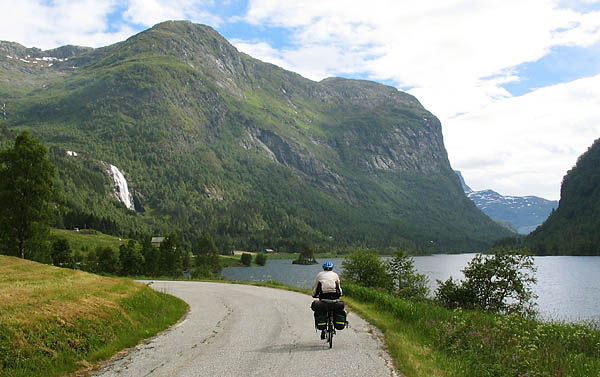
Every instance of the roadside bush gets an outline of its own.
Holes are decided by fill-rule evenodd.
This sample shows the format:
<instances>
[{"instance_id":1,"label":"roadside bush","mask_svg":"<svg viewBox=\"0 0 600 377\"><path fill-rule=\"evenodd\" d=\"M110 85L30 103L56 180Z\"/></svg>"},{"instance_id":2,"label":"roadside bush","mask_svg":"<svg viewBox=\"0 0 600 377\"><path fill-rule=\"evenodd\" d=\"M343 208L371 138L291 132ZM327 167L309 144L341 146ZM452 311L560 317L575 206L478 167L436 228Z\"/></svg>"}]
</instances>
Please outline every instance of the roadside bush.
<instances>
[{"instance_id":1,"label":"roadside bush","mask_svg":"<svg viewBox=\"0 0 600 377\"><path fill-rule=\"evenodd\" d=\"M252 255L248 253L242 253L241 257L241 261L244 265L249 266L251 265L252 259Z\"/></svg>"},{"instance_id":2,"label":"roadside bush","mask_svg":"<svg viewBox=\"0 0 600 377\"><path fill-rule=\"evenodd\" d=\"M120 264L119 257L117 251L109 247L102 248L98 247L95 252L97 259L98 272L102 272L114 275L118 274L120 270Z\"/></svg>"},{"instance_id":3,"label":"roadside bush","mask_svg":"<svg viewBox=\"0 0 600 377\"><path fill-rule=\"evenodd\" d=\"M192 273L192 278L207 278L219 275L222 269L219 256L216 254L201 254L196 257L196 266Z\"/></svg>"},{"instance_id":4,"label":"roadside bush","mask_svg":"<svg viewBox=\"0 0 600 377\"><path fill-rule=\"evenodd\" d=\"M438 280L439 286L436 292L436 301L446 307L451 308L475 309L488 312L505 314L512 313L518 313L526 315L535 315L535 305L534 301L537 296L533 292L531 287L536 281L534 274L536 270L531 256L514 252L499 251L496 255L490 256L476 255L463 271L465 277L465 281L455 281L451 278L444 282Z\"/></svg>"},{"instance_id":5,"label":"roadside bush","mask_svg":"<svg viewBox=\"0 0 600 377\"><path fill-rule=\"evenodd\" d=\"M266 265L267 257L264 253L258 253L255 258L255 262L257 265L264 266Z\"/></svg>"},{"instance_id":6,"label":"roadside bush","mask_svg":"<svg viewBox=\"0 0 600 377\"><path fill-rule=\"evenodd\" d=\"M137 246L135 240L130 240L127 245L121 245L119 251L119 256L121 263L121 274L125 276L138 275L144 273L144 258L141 252Z\"/></svg>"},{"instance_id":7,"label":"roadside bush","mask_svg":"<svg viewBox=\"0 0 600 377\"><path fill-rule=\"evenodd\" d=\"M398 249L392 259L389 261L387 266L388 272L393 282L392 291L398 296L404 298L426 299L429 294L428 279L424 274L417 273L414 267L413 259L402 250Z\"/></svg>"},{"instance_id":8,"label":"roadside bush","mask_svg":"<svg viewBox=\"0 0 600 377\"><path fill-rule=\"evenodd\" d=\"M344 271L342 277L347 280L365 287L382 288L390 291L393 286L393 279L388 273L386 263L382 261L377 253L359 249L347 256L342 263Z\"/></svg>"},{"instance_id":9,"label":"roadside bush","mask_svg":"<svg viewBox=\"0 0 600 377\"><path fill-rule=\"evenodd\" d=\"M71 255L71 249L68 240L65 238L58 238L53 242L51 251L52 261L55 266L72 268L73 264L73 259Z\"/></svg>"}]
</instances>

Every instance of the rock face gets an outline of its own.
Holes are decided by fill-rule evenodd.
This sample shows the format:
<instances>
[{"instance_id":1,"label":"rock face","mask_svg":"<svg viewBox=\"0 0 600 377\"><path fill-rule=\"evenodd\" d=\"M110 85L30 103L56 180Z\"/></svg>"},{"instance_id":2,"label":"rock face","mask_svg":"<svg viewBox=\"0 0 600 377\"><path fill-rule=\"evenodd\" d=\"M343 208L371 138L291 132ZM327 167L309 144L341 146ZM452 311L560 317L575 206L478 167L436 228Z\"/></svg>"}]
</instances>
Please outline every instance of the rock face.
<instances>
[{"instance_id":1,"label":"rock face","mask_svg":"<svg viewBox=\"0 0 600 377\"><path fill-rule=\"evenodd\" d=\"M553 201L533 196L517 197L519 196L504 196L492 190L487 190L473 191L465 182L460 172L456 171L461 181L464 191L468 198L472 200L476 206L492 219L506 221L520 234L528 234L541 225L558 205L558 201Z\"/></svg>"},{"instance_id":2,"label":"rock face","mask_svg":"<svg viewBox=\"0 0 600 377\"><path fill-rule=\"evenodd\" d=\"M443 251L466 251L480 249L510 233L487 218L465 197L449 163L438 118L423 108L416 98L391 87L368 81L329 78L317 83L239 52L210 27L184 22L165 22L115 45L92 50L65 47L54 51L69 61L57 61L41 75L26 75L0 83L0 95L11 93L8 127L29 126L39 138L57 148L82 151L92 159L112 161L128 174L136 188L136 198L144 198L148 223L174 225L192 233L198 229L239 243L253 238L258 249L274 246L273 242L287 242L295 248L309 240L327 245L367 244L373 246L405 246ZM19 62L0 56L0 67L18 67ZM102 216L123 217L105 203ZM31 81L24 89L24 77ZM83 202L72 206L86 207ZM101 197L93 203L104 203Z\"/></svg>"}]
</instances>

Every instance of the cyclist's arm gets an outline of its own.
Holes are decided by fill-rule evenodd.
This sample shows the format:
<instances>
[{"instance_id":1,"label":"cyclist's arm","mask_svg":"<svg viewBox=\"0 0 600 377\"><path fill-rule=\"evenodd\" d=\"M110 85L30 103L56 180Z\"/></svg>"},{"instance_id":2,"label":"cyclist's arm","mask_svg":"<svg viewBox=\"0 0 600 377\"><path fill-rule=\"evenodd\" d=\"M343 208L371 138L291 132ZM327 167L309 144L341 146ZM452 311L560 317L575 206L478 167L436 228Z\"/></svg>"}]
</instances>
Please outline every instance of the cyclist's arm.
<instances>
[{"instance_id":1,"label":"cyclist's arm","mask_svg":"<svg viewBox=\"0 0 600 377\"><path fill-rule=\"evenodd\" d=\"M314 284L312 297L316 298L317 297L318 297L320 293L322 288L321 289L321 284L318 278L317 277Z\"/></svg>"}]
</instances>

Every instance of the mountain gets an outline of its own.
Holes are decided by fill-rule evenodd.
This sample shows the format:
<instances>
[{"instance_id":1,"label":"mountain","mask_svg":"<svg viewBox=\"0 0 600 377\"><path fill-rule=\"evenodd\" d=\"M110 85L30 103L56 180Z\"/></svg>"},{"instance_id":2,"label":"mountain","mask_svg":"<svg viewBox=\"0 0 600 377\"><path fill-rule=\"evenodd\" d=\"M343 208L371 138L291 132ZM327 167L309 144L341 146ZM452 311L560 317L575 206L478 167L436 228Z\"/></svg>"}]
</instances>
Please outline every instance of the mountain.
<instances>
[{"instance_id":1,"label":"mountain","mask_svg":"<svg viewBox=\"0 0 600 377\"><path fill-rule=\"evenodd\" d=\"M561 197L558 207L549 217L544 224L531 233L525 240L525 244L531 248L537 255L600 255L600 139L597 139L587 151L579 157L575 167L568 171L563 180L561 187Z\"/></svg>"},{"instance_id":2,"label":"mountain","mask_svg":"<svg viewBox=\"0 0 600 377\"><path fill-rule=\"evenodd\" d=\"M517 197L519 196L504 196L492 190L486 190L474 191L466 184L462 175L459 171L455 171L459 177L464 191L468 198L472 200L476 206L492 219L503 222L520 234L528 234L544 222L550 214L558 205L558 201L553 201L533 196Z\"/></svg>"},{"instance_id":3,"label":"mountain","mask_svg":"<svg viewBox=\"0 0 600 377\"><path fill-rule=\"evenodd\" d=\"M60 181L70 212L61 219L65 227L101 226L105 232L162 233L175 228L191 243L199 235L209 231L221 245L257 250L266 247L292 251L307 247L329 248L359 245L375 247L404 246L435 251L477 251L510 234L485 216L465 197L449 163L443 142L440 121L410 95L374 82L333 78L315 82L239 52L210 27L184 22L164 22L114 45L93 49L72 46L49 51L31 50L6 41L0 44L0 103L5 103L7 117L0 124L4 145L20 129L27 129L48 146L59 169ZM124 207L121 187L112 182L127 182L133 210Z\"/></svg>"}]
</instances>

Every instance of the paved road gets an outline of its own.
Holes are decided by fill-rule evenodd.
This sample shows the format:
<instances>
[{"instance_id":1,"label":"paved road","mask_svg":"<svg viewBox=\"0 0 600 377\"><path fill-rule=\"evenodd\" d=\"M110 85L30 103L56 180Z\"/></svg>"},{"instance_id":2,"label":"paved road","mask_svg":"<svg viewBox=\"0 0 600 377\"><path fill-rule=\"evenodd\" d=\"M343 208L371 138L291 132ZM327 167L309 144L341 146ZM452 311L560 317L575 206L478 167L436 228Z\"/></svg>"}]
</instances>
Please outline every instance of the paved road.
<instances>
[{"instance_id":1,"label":"paved road","mask_svg":"<svg viewBox=\"0 0 600 377\"><path fill-rule=\"evenodd\" d=\"M190 305L190 311L185 319L169 330L145 342L130 352L107 363L95 376L182 376L233 377L316 377L339 377L397 376L391 366L390 358L382 348L378 331L351 312L348 317L351 327L341 331L335 336L332 350L315 332L313 314L310 308L311 297L298 293L262 287L215 283L191 282L170 282L158 281L150 283L154 289L180 297Z\"/></svg>"}]
</instances>

